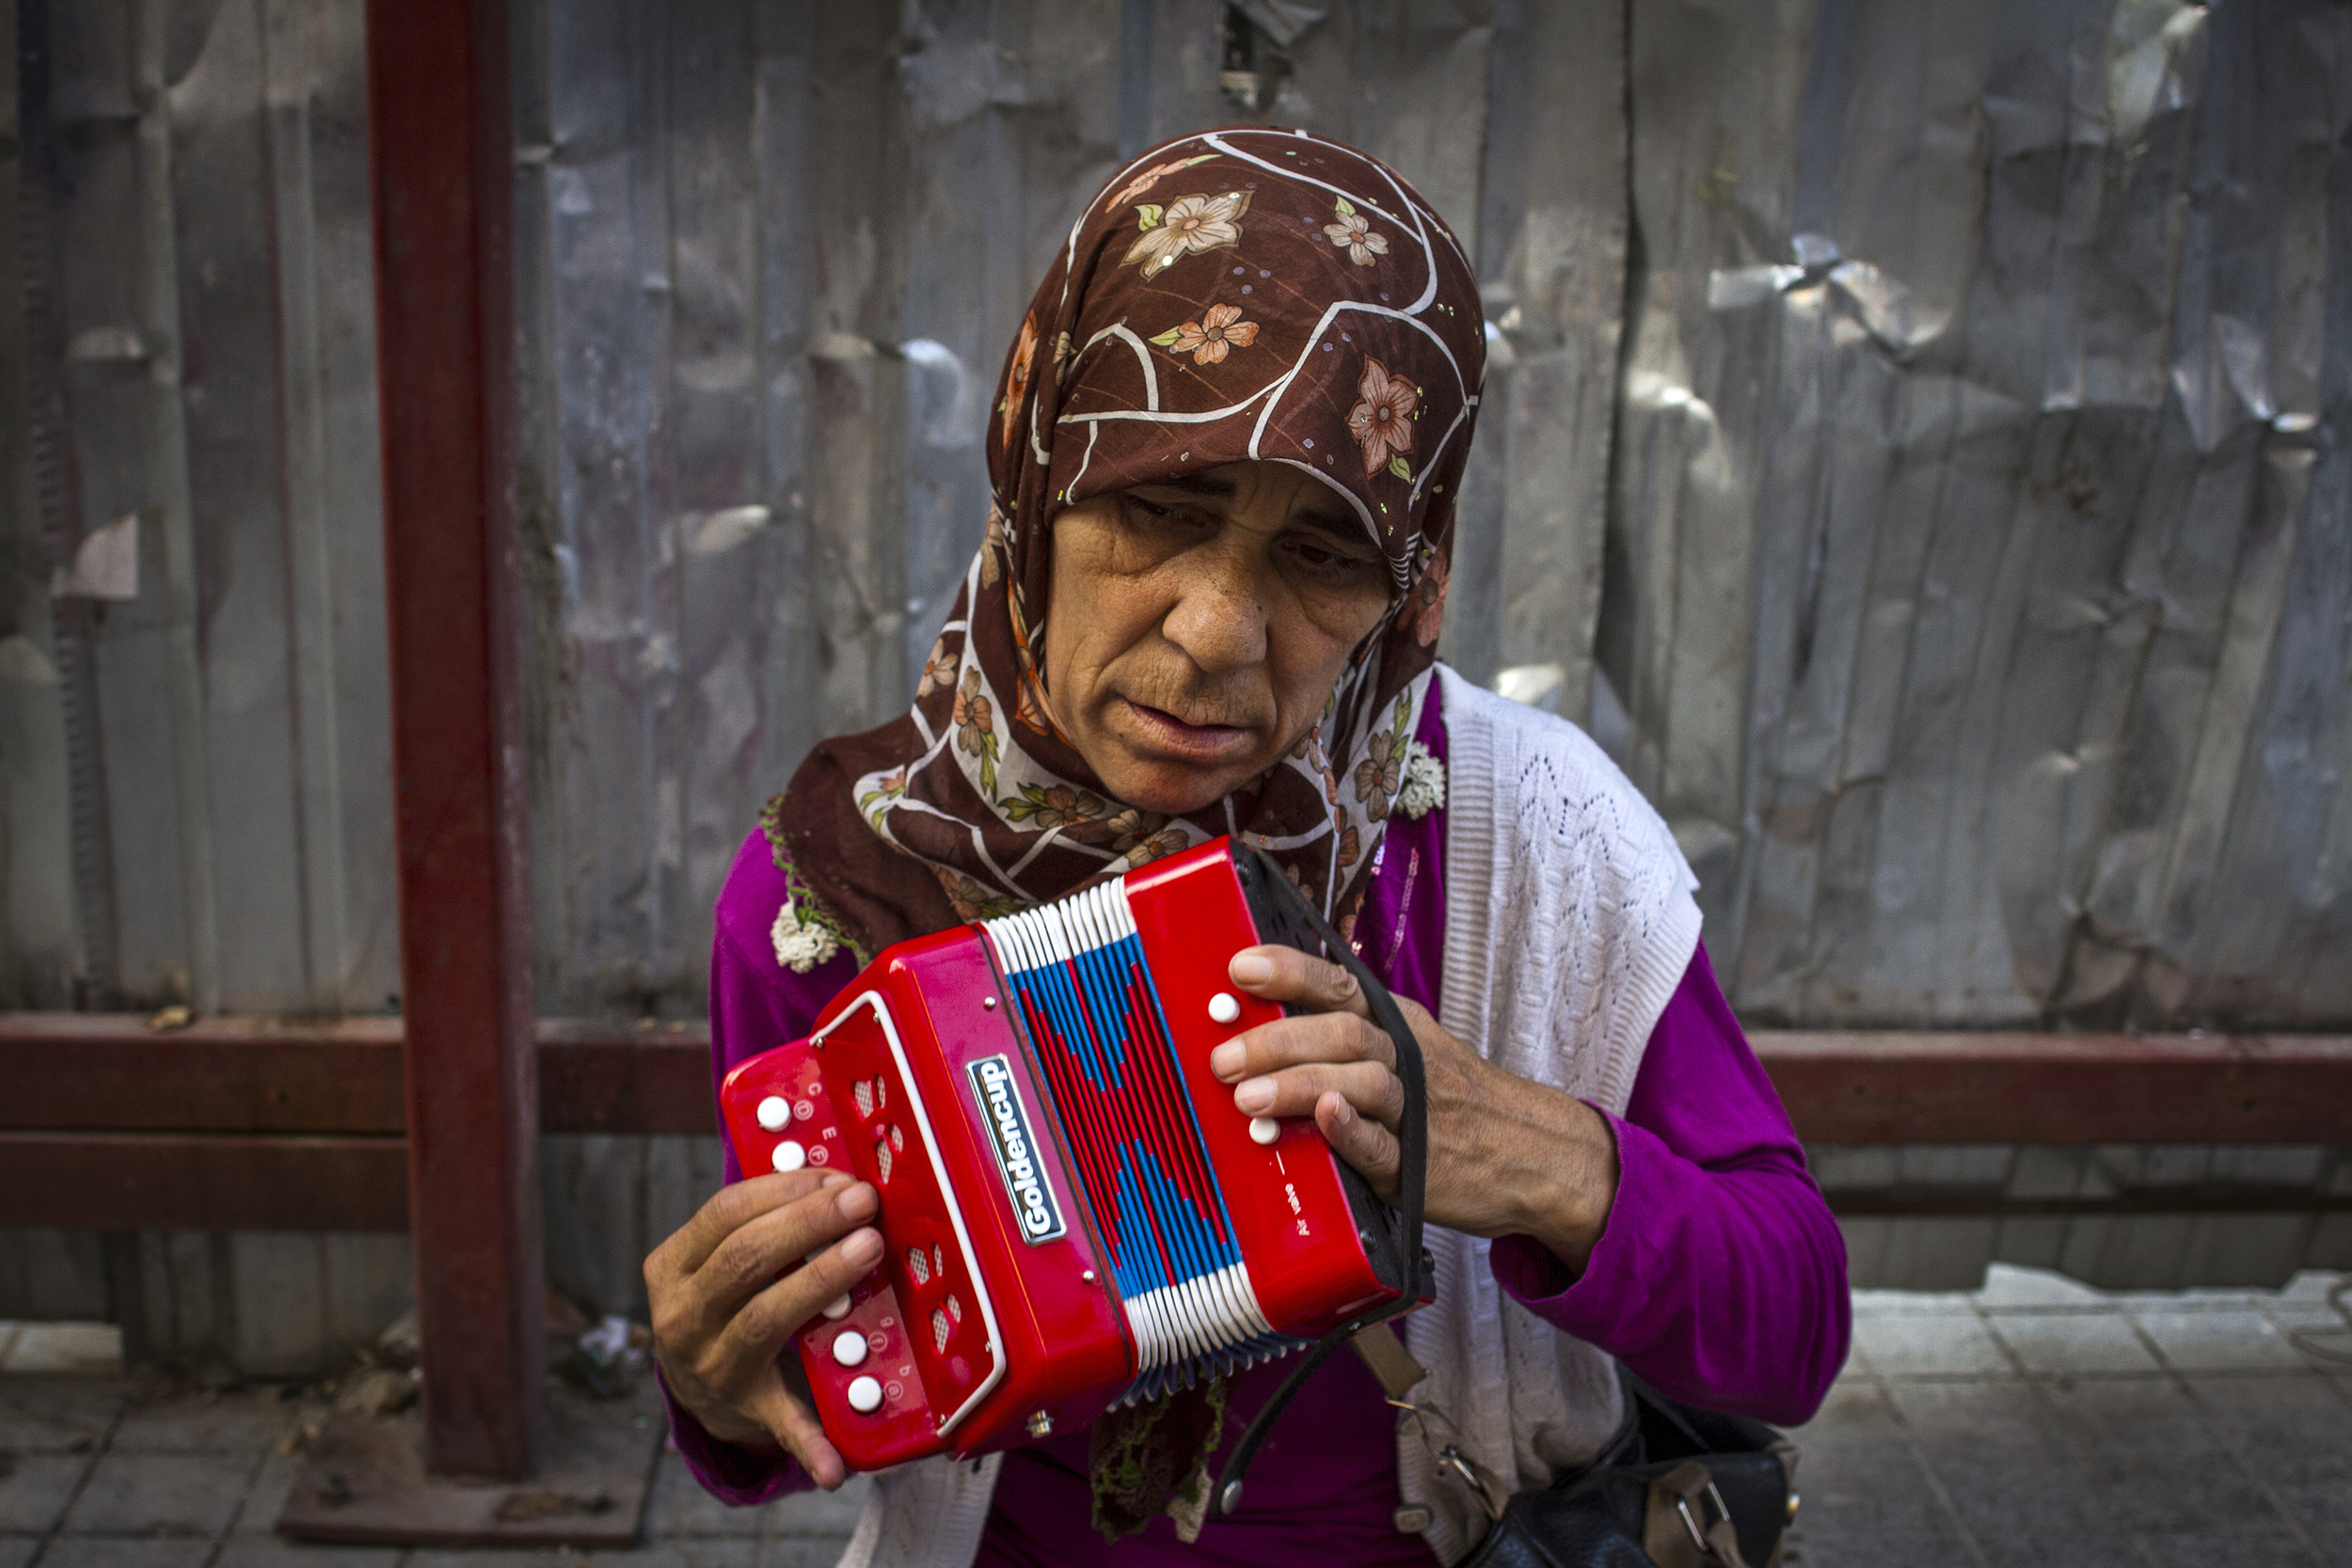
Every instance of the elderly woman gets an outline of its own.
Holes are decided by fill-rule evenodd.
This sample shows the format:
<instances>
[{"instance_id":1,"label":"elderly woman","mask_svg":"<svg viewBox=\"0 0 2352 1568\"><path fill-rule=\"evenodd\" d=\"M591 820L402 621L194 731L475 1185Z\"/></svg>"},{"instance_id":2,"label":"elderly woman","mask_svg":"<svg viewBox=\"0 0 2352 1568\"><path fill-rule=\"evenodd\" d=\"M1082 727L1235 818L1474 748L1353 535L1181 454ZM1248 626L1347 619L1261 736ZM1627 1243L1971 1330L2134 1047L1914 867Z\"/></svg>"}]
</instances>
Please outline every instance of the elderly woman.
<instances>
[{"instance_id":1,"label":"elderly woman","mask_svg":"<svg viewBox=\"0 0 2352 1568\"><path fill-rule=\"evenodd\" d=\"M1711 977L1689 871L1661 818L1574 726L1474 689L1435 660L1460 485L1485 362L1476 280L1448 228L1397 174L1363 153L1301 134L1242 130L1175 141L1122 170L1079 217L1021 325L988 433L994 501L987 535L902 719L818 746L744 845L718 905L711 985L713 1070L796 1037L881 946L1045 900L1224 832L1268 849L1402 1002L1428 1064L1427 1205L1438 1299L1401 1328L1430 1377L1414 1395L1453 1417L1470 1451L1512 1490L1544 1484L1593 1456L1622 1417L1612 1357L1688 1402L1791 1423L1816 1408L1847 1349L1843 1248L1783 1112ZM1417 1562L1458 1560L1475 1542L1484 1514L1398 1424L1366 1364L1327 1361L1274 1429L1236 1515L1202 1524L1203 1482L1290 1369L1282 1361L977 1464L930 1460L882 1475L846 1561L861 1563ZM846 1477L797 1386L787 1338L872 1267L882 1248L872 1188L816 1170L739 1180L647 1259L659 1355L680 1451L707 1488L738 1504ZM1393 1192L1401 1095L1391 1047L1343 969L1284 947L1233 954L1232 983L1293 1011L1218 1048L1212 1065L1246 1115L1312 1118L1339 1156Z\"/></svg>"}]
</instances>

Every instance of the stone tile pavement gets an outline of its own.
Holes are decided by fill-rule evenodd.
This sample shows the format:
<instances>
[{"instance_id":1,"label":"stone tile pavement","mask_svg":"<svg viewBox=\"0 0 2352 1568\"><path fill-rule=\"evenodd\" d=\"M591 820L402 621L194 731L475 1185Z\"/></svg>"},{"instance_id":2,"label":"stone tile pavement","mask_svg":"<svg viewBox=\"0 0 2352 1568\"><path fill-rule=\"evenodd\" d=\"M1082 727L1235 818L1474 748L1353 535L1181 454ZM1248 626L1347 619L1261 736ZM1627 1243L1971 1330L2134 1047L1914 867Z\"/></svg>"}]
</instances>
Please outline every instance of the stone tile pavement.
<instances>
[{"instance_id":1,"label":"stone tile pavement","mask_svg":"<svg viewBox=\"0 0 2352 1568\"><path fill-rule=\"evenodd\" d=\"M1856 1354L1819 1418L1798 1433L1804 1501L1792 1559L1804 1568L2020 1568L2042 1563L2143 1568L2352 1568L2352 1367L2310 1355L2292 1336L2345 1327L2325 1298L2327 1276L2304 1275L2286 1291L2106 1295L2042 1272L1995 1266L1981 1291L1963 1294L1856 1293ZM582 1568L579 1556L297 1546L277 1541L271 1529L295 1464L286 1442L325 1407L266 1385L222 1392L169 1391L118 1376L0 1375L0 1568ZM660 1460L643 1547L596 1556L596 1563L666 1568L818 1568L834 1560L863 1502L859 1482L835 1497L797 1497L754 1512L721 1508L665 1453ZM94 1341L82 1341L74 1366L90 1366ZM2352 1354L2352 1331L2326 1341Z\"/></svg>"},{"instance_id":2,"label":"stone tile pavement","mask_svg":"<svg viewBox=\"0 0 2352 1568\"><path fill-rule=\"evenodd\" d=\"M2325 1297L2333 1275L2303 1275L2283 1291L2100 1292L2051 1273L1995 1265L1978 1293L1856 1292L1854 1354L1820 1417L1793 1434L1802 1449L1797 1553L1805 1568L2132 1566L2136 1568L2352 1568L2352 1365L2308 1353L2296 1335L2352 1357L2352 1331Z\"/></svg>"}]
</instances>

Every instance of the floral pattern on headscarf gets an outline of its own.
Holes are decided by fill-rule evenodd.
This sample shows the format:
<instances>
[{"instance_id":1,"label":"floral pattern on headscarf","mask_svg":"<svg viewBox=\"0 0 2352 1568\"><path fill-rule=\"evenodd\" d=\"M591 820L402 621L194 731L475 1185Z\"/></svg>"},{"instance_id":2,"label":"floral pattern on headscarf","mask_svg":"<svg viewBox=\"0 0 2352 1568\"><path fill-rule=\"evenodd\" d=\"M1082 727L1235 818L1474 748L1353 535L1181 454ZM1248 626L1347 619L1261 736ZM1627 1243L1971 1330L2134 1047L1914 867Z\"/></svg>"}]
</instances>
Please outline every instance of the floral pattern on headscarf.
<instances>
[{"instance_id":1,"label":"floral pattern on headscarf","mask_svg":"<svg viewBox=\"0 0 2352 1568\"><path fill-rule=\"evenodd\" d=\"M1303 133L1251 130L1195 135L1150 151L1115 175L1074 224L1020 325L989 423L993 516L905 719L866 738L853 795L872 832L928 866L960 915L977 919L1055 896L1227 832L1267 849L1330 916L1350 912L1406 782L1403 741L1414 732L1429 687L1461 473L1477 407L1486 354L1475 277L1453 233L1406 181L1373 157ZM1249 790L1175 818L1115 801L1053 722L1042 674L1054 515L1089 497L1251 458L1305 468L1344 499L1389 565L1393 598L1387 616L1359 648L1314 729Z\"/></svg>"}]
</instances>

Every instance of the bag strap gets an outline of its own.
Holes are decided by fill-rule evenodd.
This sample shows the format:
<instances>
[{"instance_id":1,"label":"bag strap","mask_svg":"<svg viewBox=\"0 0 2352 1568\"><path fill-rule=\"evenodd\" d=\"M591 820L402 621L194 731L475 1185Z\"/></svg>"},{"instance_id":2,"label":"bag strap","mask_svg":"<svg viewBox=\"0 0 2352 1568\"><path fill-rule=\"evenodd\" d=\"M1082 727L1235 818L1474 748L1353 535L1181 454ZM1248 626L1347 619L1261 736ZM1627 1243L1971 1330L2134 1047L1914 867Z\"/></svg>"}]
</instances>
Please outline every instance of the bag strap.
<instances>
[{"instance_id":1,"label":"bag strap","mask_svg":"<svg viewBox=\"0 0 2352 1568\"><path fill-rule=\"evenodd\" d=\"M1350 1343L1381 1384L1388 1400L1398 1402L1429 1374L1398 1338L1383 1323L1375 1323L1352 1337Z\"/></svg>"},{"instance_id":2,"label":"bag strap","mask_svg":"<svg viewBox=\"0 0 2352 1568\"><path fill-rule=\"evenodd\" d=\"M1212 1508L1220 1518L1237 1510L1245 1475L1274 1423L1309 1377L1344 1342L1417 1305L1428 1273L1423 1248L1427 1136L1426 1076L1419 1044L1391 993L1276 863L1254 847L1248 847L1268 883L1315 932L1329 958L1354 976L1377 1024L1391 1037L1405 1100L1398 1136L1400 1153L1398 1211L1404 1226L1403 1288L1396 1301L1375 1307L1327 1332L1253 1419L1226 1465L1213 1492Z\"/></svg>"}]
</instances>

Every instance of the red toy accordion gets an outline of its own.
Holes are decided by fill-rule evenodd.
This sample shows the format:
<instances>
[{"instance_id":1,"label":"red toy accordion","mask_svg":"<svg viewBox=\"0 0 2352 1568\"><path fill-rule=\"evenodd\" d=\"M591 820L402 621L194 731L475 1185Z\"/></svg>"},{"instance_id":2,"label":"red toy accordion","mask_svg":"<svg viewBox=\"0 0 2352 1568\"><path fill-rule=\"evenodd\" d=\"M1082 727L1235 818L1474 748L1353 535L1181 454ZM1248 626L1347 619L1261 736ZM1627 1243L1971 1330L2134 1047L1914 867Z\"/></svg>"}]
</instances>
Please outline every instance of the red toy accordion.
<instances>
[{"instance_id":1,"label":"red toy accordion","mask_svg":"<svg viewBox=\"0 0 2352 1568\"><path fill-rule=\"evenodd\" d=\"M1244 1117L1208 1066L1214 1046L1282 1010L1232 988L1226 967L1233 952L1263 941L1320 951L1286 888L1269 887L1263 863L1218 840L1037 909L889 947L825 1009L812 1037L741 1063L720 1090L724 1129L746 1173L815 1165L845 1171L876 1185L885 1250L879 1268L801 1333L800 1349L824 1431L853 1466L868 1471L946 1450L967 1457L1085 1425L1104 1409L1285 1354L1402 1291L1404 1242L1397 1215L1331 1153L1312 1122Z\"/></svg>"}]
</instances>

